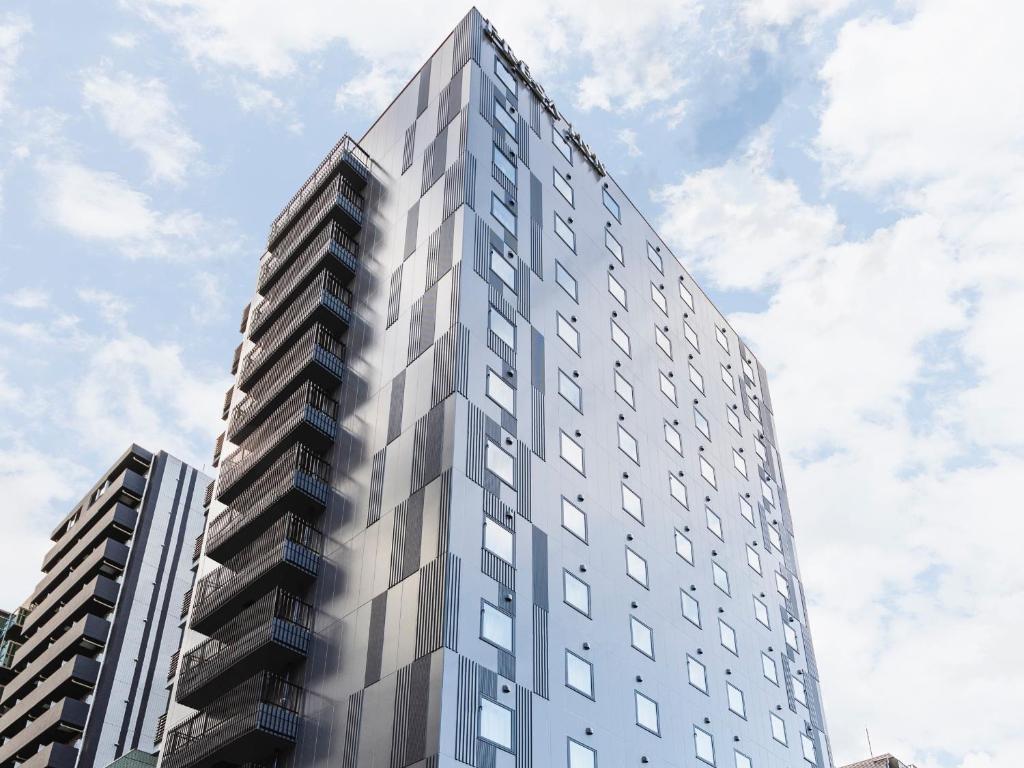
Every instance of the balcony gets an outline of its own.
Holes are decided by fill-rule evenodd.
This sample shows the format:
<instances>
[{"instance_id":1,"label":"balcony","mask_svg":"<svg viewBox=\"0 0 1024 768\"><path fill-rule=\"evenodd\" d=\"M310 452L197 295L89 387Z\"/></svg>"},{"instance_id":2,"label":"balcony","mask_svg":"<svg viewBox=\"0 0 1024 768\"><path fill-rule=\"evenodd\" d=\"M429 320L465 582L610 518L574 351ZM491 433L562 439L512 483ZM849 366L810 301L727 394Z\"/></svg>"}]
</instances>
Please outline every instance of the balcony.
<instances>
[{"instance_id":1,"label":"balcony","mask_svg":"<svg viewBox=\"0 0 1024 768\"><path fill-rule=\"evenodd\" d=\"M345 135L326 156L277 217L271 225L268 241L272 243L281 235L326 181L337 171L357 190L362 190L369 181L370 156L349 136Z\"/></svg>"},{"instance_id":2,"label":"balcony","mask_svg":"<svg viewBox=\"0 0 1024 768\"><path fill-rule=\"evenodd\" d=\"M49 744L41 749L28 760L20 764L19 768L75 768L78 755L77 748L57 742Z\"/></svg>"},{"instance_id":3,"label":"balcony","mask_svg":"<svg viewBox=\"0 0 1024 768\"><path fill-rule=\"evenodd\" d=\"M294 744L300 723L303 698L302 689L273 674L263 672L242 683L215 701L207 708L169 731L165 736L162 763L163 768L206 768L217 764L242 765L249 762L264 763L275 751L286 749Z\"/></svg>"},{"instance_id":4,"label":"balcony","mask_svg":"<svg viewBox=\"0 0 1024 768\"><path fill-rule=\"evenodd\" d=\"M232 455L222 462L217 499L228 505L244 491L247 482L268 468L286 449L300 441L317 453L322 453L333 443L337 432L337 402L330 398L322 388L308 382L295 392L265 421L258 427Z\"/></svg>"},{"instance_id":5,"label":"balcony","mask_svg":"<svg viewBox=\"0 0 1024 768\"><path fill-rule=\"evenodd\" d=\"M99 674L100 665L98 661L82 656L76 656L68 661L49 677L27 693L21 700L14 702L0 718L0 738L11 738L21 731L33 720L37 719L49 709L52 703L68 697L81 700L94 688Z\"/></svg>"},{"instance_id":6,"label":"balcony","mask_svg":"<svg viewBox=\"0 0 1024 768\"><path fill-rule=\"evenodd\" d=\"M44 624L37 627L25 640L18 652L17 664L29 664L37 657L44 655L54 637L65 632L67 628L84 616L92 614L98 617L109 614L116 603L119 590L119 584L101 575L77 592Z\"/></svg>"},{"instance_id":7,"label":"balcony","mask_svg":"<svg viewBox=\"0 0 1024 768\"><path fill-rule=\"evenodd\" d=\"M77 571L73 572L56 588L48 593L45 599L35 606L26 618L23 632L27 636L43 623L64 612L67 604L74 602L74 597L82 591L84 582L94 583L97 579L114 585L116 595L117 583L109 578L122 570L127 559L127 547L113 541L108 541L103 545L96 548L91 556L84 561ZM102 613L105 606L99 605L100 610L91 612ZM112 602L109 608L114 608Z\"/></svg>"},{"instance_id":8,"label":"balcony","mask_svg":"<svg viewBox=\"0 0 1024 768\"><path fill-rule=\"evenodd\" d=\"M340 382L345 370L345 345L322 325L315 325L300 337L236 406L233 411L227 434L230 441L239 444L253 431L257 428L267 413L278 406L298 384L307 379L315 382L329 390Z\"/></svg>"},{"instance_id":9,"label":"balcony","mask_svg":"<svg viewBox=\"0 0 1024 768\"><path fill-rule=\"evenodd\" d=\"M196 594L191 623L192 628L203 634L212 635L217 628L225 625L232 617L275 586L292 591L299 591L316 578L320 566L322 549L322 533L294 514L289 514L278 521L226 564L201 579L196 586Z\"/></svg>"},{"instance_id":10,"label":"balcony","mask_svg":"<svg viewBox=\"0 0 1024 768\"><path fill-rule=\"evenodd\" d=\"M0 745L0 765L8 765L12 759L29 760L35 755L40 744L44 742L63 741L70 741L83 731L89 711L89 705L75 698L66 698L51 706L47 711Z\"/></svg>"},{"instance_id":11,"label":"balcony","mask_svg":"<svg viewBox=\"0 0 1024 768\"><path fill-rule=\"evenodd\" d=\"M352 319L352 293L324 269L311 284L292 302L284 305L283 311L277 313L271 330L260 338L260 343L245 356L239 378L239 388L247 391L266 370L289 349L289 343L314 323L322 325L333 331L340 331L348 327Z\"/></svg>"},{"instance_id":12,"label":"balcony","mask_svg":"<svg viewBox=\"0 0 1024 768\"><path fill-rule=\"evenodd\" d=\"M292 452L282 456L224 511L208 524L207 556L219 562L225 563L245 548L278 520L284 511L310 519L320 514L326 506L330 492L329 480L330 466L300 443Z\"/></svg>"},{"instance_id":13,"label":"balcony","mask_svg":"<svg viewBox=\"0 0 1024 768\"><path fill-rule=\"evenodd\" d=\"M313 612L312 607L279 588L260 599L217 632L217 637L206 640L183 656L176 695L178 702L192 708L198 708L225 690L229 689L257 670L282 672L290 665L305 658L311 637Z\"/></svg>"},{"instance_id":14,"label":"balcony","mask_svg":"<svg viewBox=\"0 0 1024 768\"><path fill-rule=\"evenodd\" d=\"M257 291L268 299L282 299L301 288L312 274L321 266L325 266L343 280L350 279L356 272L358 265L358 243L335 221L331 220L324 224L314 238L297 255L268 253L261 263L257 281Z\"/></svg>"}]
</instances>

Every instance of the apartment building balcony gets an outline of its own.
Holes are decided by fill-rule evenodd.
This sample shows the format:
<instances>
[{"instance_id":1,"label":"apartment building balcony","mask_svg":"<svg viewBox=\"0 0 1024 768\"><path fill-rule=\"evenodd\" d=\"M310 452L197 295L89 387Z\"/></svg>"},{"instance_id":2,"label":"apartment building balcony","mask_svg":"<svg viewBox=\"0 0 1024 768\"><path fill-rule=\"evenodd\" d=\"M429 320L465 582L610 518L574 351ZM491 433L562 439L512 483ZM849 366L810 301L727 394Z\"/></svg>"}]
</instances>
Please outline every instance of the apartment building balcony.
<instances>
[{"instance_id":1,"label":"apartment building balcony","mask_svg":"<svg viewBox=\"0 0 1024 768\"><path fill-rule=\"evenodd\" d=\"M119 589L118 583L100 574L77 592L64 604L44 624L38 625L30 635L26 635L24 642L17 652L16 661L19 667L24 664L29 664L36 658L45 654L54 638L65 632L84 616L93 615L98 618L108 615L115 606Z\"/></svg>"},{"instance_id":2,"label":"apartment building balcony","mask_svg":"<svg viewBox=\"0 0 1024 768\"><path fill-rule=\"evenodd\" d=\"M57 742L46 745L27 760L21 763L19 768L75 768L78 756L78 749L69 745Z\"/></svg>"},{"instance_id":3,"label":"apartment building balcony","mask_svg":"<svg viewBox=\"0 0 1024 768\"><path fill-rule=\"evenodd\" d=\"M26 617L23 632L26 636L33 634L37 627L64 611L66 604L73 602L75 597L85 584L91 584L96 579L104 580L117 587L112 578L120 574L126 565L129 549L124 545L112 540L108 540L95 548L76 570L70 573L39 602ZM103 613L103 606L100 604L98 613Z\"/></svg>"},{"instance_id":4,"label":"apartment building balcony","mask_svg":"<svg viewBox=\"0 0 1024 768\"><path fill-rule=\"evenodd\" d=\"M308 519L318 516L326 506L330 492L330 465L300 443L290 452L283 455L241 494L233 500L233 504L209 523L207 533L207 556L219 562L226 563L260 536L286 512Z\"/></svg>"},{"instance_id":5,"label":"apartment building balcony","mask_svg":"<svg viewBox=\"0 0 1024 768\"><path fill-rule=\"evenodd\" d=\"M44 714L53 703L65 698L84 699L94 687L99 676L100 664L97 660L80 655L72 658L59 667L55 672L34 688L27 692L22 699L9 702L7 709L0 717L0 738L9 739L21 732L31 721Z\"/></svg>"},{"instance_id":6,"label":"apartment building balcony","mask_svg":"<svg viewBox=\"0 0 1024 768\"><path fill-rule=\"evenodd\" d=\"M176 695L179 702L196 710L257 671L283 672L291 665L306 657L312 633L313 608L281 588L266 595L244 611L217 632L217 636L204 641L182 657Z\"/></svg>"},{"instance_id":7,"label":"apartment building balcony","mask_svg":"<svg viewBox=\"0 0 1024 768\"><path fill-rule=\"evenodd\" d=\"M263 763L276 751L291 747L296 739L300 723L304 693L301 688L276 675L261 672L227 692L202 711L167 732L164 738L162 764L166 768L205 768L216 765L243 765L250 762Z\"/></svg>"},{"instance_id":8,"label":"apartment building balcony","mask_svg":"<svg viewBox=\"0 0 1024 768\"><path fill-rule=\"evenodd\" d=\"M294 514L289 514L279 520L226 564L202 578L196 586L191 625L198 632L212 636L218 627L223 627L232 617L275 586L291 591L299 591L316 578L320 567L322 548L322 533Z\"/></svg>"},{"instance_id":9,"label":"apartment building balcony","mask_svg":"<svg viewBox=\"0 0 1024 768\"><path fill-rule=\"evenodd\" d=\"M261 262L257 280L257 291L268 300L285 300L296 291L302 288L321 266L329 269L344 281L353 278L358 266L358 244L336 221L330 220L323 224L311 241L297 253L279 255L268 252Z\"/></svg>"},{"instance_id":10,"label":"apartment building balcony","mask_svg":"<svg viewBox=\"0 0 1024 768\"><path fill-rule=\"evenodd\" d=\"M243 492L248 482L264 471L287 450L297 442L301 442L317 453L322 453L333 443L337 433L337 402L328 396L322 388L308 382L297 390L256 429L233 454L223 461L220 468L220 482L218 488L218 499L228 505Z\"/></svg>"},{"instance_id":11,"label":"apartment building balcony","mask_svg":"<svg viewBox=\"0 0 1024 768\"><path fill-rule=\"evenodd\" d=\"M341 380L345 370L345 345L323 325L317 324L305 332L290 348L264 375L261 379L234 408L227 432L228 439L238 445L261 424L263 419L298 387L307 380L312 381L329 390L334 388Z\"/></svg>"},{"instance_id":12,"label":"apartment building balcony","mask_svg":"<svg viewBox=\"0 0 1024 768\"><path fill-rule=\"evenodd\" d=\"M291 342L314 324L319 324L334 332L340 332L350 325L352 318L352 292L324 269L305 290L293 301L283 306L283 311L278 313L268 332L260 337L260 341L244 358L239 378L240 389L248 391L258 378L284 354L290 349Z\"/></svg>"},{"instance_id":13,"label":"apartment building balcony","mask_svg":"<svg viewBox=\"0 0 1024 768\"><path fill-rule=\"evenodd\" d=\"M37 752L41 744L73 741L84 729L89 711L89 705L75 698L66 698L54 704L41 715L12 736L0 746L0 765L5 765L14 760L30 760Z\"/></svg>"}]
</instances>

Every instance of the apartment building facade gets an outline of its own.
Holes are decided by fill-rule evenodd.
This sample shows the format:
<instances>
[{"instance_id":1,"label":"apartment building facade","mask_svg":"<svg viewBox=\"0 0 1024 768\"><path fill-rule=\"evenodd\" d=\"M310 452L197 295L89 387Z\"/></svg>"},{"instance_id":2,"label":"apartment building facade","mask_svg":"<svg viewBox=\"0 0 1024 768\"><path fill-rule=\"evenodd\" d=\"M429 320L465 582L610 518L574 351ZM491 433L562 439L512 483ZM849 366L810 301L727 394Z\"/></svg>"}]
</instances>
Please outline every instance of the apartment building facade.
<instances>
[{"instance_id":1,"label":"apartment building facade","mask_svg":"<svg viewBox=\"0 0 1024 768\"><path fill-rule=\"evenodd\" d=\"M765 370L494 28L474 10L456 28L360 140L341 140L273 222L232 368L236 382L225 398L226 430L216 449L222 460L160 763L162 768L232 765L530 768L640 765L833 768Z\"/></svg>"},{"instance_id":2,"label":"apartment building facade","mask_svg":"<svg viewBox=\"0 0 1024 768\"><path fill-rule=\"evenodd\" d=\"M165 452L152 453L133 444L51 532L52 545L42 558L42 577L21 608L10 614L0 693L0 767L63 768L103 766L136 748L152 752L158 724L166 710L169 694L166 684L168 664L180 646L182 630L178 609L195 575L191 569L197 541L204 529L203 496L213 480Z\"/></svg>"}]
</instances>

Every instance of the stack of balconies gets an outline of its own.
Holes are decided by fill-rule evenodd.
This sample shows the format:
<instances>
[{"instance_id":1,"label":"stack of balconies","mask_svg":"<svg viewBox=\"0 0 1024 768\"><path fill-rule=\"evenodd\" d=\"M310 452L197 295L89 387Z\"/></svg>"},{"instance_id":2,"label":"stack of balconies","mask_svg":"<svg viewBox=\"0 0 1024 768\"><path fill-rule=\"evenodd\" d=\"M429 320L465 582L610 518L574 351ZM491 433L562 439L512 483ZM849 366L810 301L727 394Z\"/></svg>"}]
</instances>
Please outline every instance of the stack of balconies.
<instances>
[{"instance_id":1,"label":"stack of balconies","mask_svg":"<svg viewBox=\"0 0 1024 768\"><path fill-rule=\"evenodd\" d=\"M206 554L220 565L197 582L192 595L191 628L208 638L181 655L176 699L198 713L166 733L163 762L166 768L200 768L215 764L265 763L296 739L303 692L288 681L294 669L305 661L313 627L313 608L303 599L319 573L323 543L319 520L329 500L331 467L328 456L338 434L338 405L333 396L345 371L345 336L352 321L352 283L358 263L358 236L364 217L362 192L369 179L369 157L347 136L332 151L272 225L266 254L261 262L257 285L260 296L247 316L248 346L238 354L235 401L225 435L236 450L222 460L214 498L226 507L209 521L205 536Z\"/></svg>"}]
</instances>

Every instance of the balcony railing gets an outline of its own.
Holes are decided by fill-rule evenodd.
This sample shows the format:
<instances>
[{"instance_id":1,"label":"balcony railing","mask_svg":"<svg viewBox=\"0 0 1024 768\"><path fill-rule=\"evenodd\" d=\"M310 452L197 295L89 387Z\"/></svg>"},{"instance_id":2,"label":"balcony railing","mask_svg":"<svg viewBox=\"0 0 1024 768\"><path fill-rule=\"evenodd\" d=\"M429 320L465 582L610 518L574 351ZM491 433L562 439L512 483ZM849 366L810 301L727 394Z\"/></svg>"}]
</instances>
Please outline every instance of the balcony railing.
<instances>
[{"instance_id":1,"label":"balcony railing","mask_svg":"<svg viewBox=\"0 0 1024 768\"><path fill-rule=\"evenodd\" d=\"M342 173L355 188L362 189L368 181L370 160L369 155L349 136L345 135L322 161L273 222L271 226L268 241L272 243L285 229L327 179L337 170Z\"/></svg>"},{"instance_id":2,"label":"balcony railing","mask_svg":"<svg viewBox=\"0 0 1024 768\"><path fill-rule=\"evenodd\" d=\"M257 282L257 290L268 299L285 297L302 285L303 281L322 263L335 270L342 276L355 274L357 267L358 244L335 220L329 220L319 231L309 244L295 255L289 254L278 255L268 252L260 266Z\"/></svg>"},{"instance_id":3,"label":"balcony railing","mask_svg":"<svg viewBox=\"0 0 1024 768\"><path fill-rule=\"evenodd\" d=\"M228 438L237 445L261 423L262 418L285 399L296 383L306 377L328 388L341 381L345 368L345 345L334 335L323 326L318 324L306 331L270 369L242 400L234 408L228 430Z\"/></svg>"},{"instance_id":4,"label":"balcony railing","mask_svg":"<svg viewBox=\"0 0 1024 768\"><path fill-rule=\"evenodd\" d=\"M326 507L330 493L330 465L300 444L291 452L282 456L224 511L208 524L207 556L224 564L279 519L284 511L310 518L316 516Z\"/></svg>"},{"instance_id":5,"label":"balcony railing","mask_svg":"<svg viewBox=\"0 0 1024 768\"><path fill-rule=\"evenodd\" d=\"M260 338L260 343L246 355L240 372L239 385L246 392L264 372L289 349L289 343L314 322L322 324L335 331L344 329L352 322L352 293L325 269L295 300L285 306L284 311L277 315L268 333Z\"/></svg>"},{"instance_id":6,"label":"balcony railing","mask_svg":"<svg viewBox=\"0 0 1024 768\"><path fill-rule=\"evenodd\" d=\"M262 762L276 750L284 749L294 744L299 728L303 697L302 689L273 674L261 672L227 692L203 710L166 733L162 761L164 768L204 768L220 763L242 765L248 762Z\"/></svg>"},{"instance_id":7,"label":"balcony railing","mask_svg":"<svg viewBox=\"0 0 1024 768\"><path fill-rule=\"evenodd\" d=\"M217 632L217 637L208 639L184 655L176 694L178 702L196 709L220 691L228 689L257 670L281 672L291 664L306 657L311 636L313 613L312 607L284 590L278 589L266 595L244 611Z\"/></svg>"},{"instance_id":8,"label":"balcony railing","mask_svg":"<svg viewBox=\"0 0 1024 768\"><path fill-rule=\"evenodd\" d=\"M244 490L246 482L264 470L292 444L302 442L318 453L326 450L334 441L337 431L337 403L318 385L308 382L296 391L253 432L248 436L238 450L221 463L218 499L228 505Z\"/></svg>"},{"instance_id":9,"label":"balcony railing","mask_svg":"<svg viewBox=\"0 0 1024 768\"><path fill-rule=\"evenodd\" d=\"M295 591L303 587L316 577L319 570L322 550L322 533L297 516L290 513L278 521L245 549L237 554L224 565L201 579L196 586L195 606L192 615L192 628L203 634L213 635L215 630L227 623L231 616L253 602L272 585Z\"/></svg>"}]
</instances>

